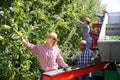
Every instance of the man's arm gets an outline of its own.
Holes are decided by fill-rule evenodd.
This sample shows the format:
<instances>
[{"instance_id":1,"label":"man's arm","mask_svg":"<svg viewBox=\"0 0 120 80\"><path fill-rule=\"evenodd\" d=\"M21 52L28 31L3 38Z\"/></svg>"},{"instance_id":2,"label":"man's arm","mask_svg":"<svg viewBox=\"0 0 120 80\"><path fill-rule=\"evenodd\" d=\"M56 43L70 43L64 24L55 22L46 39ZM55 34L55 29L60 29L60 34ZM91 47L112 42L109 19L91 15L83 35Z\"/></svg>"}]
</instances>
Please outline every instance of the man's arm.
<instances>
[{"instance_id":1,"label":"man's arm","mask_svg":"<svg viewBox=\"0 0 120 80\"><path fill-rule=\"evenodd\" d=\"M83 22L79 20L74 17L75 18L73 18L75 22L78 22L76 23L80 26L77 27L80 27L85 28L86 26Z\"/></svg>"}]
</instances>

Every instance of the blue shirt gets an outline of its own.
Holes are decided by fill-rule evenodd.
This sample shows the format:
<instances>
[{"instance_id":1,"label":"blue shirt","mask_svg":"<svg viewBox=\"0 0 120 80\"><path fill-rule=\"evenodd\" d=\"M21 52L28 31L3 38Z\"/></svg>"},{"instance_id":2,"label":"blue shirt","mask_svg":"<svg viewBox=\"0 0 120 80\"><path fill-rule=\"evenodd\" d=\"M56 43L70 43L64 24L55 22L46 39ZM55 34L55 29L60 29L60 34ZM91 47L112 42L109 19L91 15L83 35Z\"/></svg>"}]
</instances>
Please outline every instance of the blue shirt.
<instances>
[{"instance_id":1,"label":"blue shirt","mask_svg":"<svg viewBox=\"0 0 120 80\"><path fill-rule=\"evenodd\" d=\"M89 32L90 32L90 28L89 25L87 25L82 22L81 22L78 24L80 25L78 26L83 28L83 38L85 39L89 37L90 37Z\"/></svg>"},{"instance_id":2,"label":"blue shirt","mask_svg":"<svg viewBox=\"0 0 120 80\"><path fill-rule=\"evenodd\" d=\"M103 23L104 19L105 16L101 16L97 15L97 17L99 17L101 25Z\"/></svg>"},{"instance_id":3,"label":"blue shirt","mask_svg":"<svg viewBox=\"0 0 120 80\"><path fill-rule=\"evenodd\" d=\"M88 49L87 49L83 51L79 58L78 63L80 65L91 64L92 62L91 58L94 56L95 56L95 54L92 50Z\"/></svg>"}]
</instances>

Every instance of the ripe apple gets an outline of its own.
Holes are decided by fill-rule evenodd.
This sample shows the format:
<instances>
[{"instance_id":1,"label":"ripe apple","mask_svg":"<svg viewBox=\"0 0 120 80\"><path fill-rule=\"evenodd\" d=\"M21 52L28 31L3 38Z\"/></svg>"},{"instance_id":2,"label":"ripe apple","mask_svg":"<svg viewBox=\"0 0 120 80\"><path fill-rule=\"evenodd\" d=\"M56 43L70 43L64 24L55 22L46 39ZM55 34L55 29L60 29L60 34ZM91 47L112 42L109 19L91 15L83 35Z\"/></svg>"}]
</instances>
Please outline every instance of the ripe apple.
<instances>
[{"instance_id":1,"label":"ripe apple","mask_svg":"<svg viewBox=\"0 0 120 80\"><path fill-rule=\"evenodd\" d=\"M5 24L6 25L2 25L1 28L2 30L6 30L10 29L10 26Z\"/></svg>"},{"instance_id":2,"label":"ripe apple","mask_svg":"<svg viewBox=\"0 0 120 80\"><path fill-rule=\"evenodd\" d=\"M0 40L1 42L4 38L4 37L0 35Z\"/></svg>"}]
</instances>

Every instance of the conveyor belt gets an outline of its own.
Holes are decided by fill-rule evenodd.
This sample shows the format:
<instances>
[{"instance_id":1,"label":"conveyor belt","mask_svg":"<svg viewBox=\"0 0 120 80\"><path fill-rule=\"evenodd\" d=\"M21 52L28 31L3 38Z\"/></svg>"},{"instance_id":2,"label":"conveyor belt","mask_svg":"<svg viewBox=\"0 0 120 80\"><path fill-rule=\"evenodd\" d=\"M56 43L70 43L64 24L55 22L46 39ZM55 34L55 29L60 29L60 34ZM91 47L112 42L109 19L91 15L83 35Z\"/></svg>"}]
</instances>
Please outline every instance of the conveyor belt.
<instances>
[{"instance_id":1,"label":"conveyor belt","mask_svg":"<svg viewBox=\"0 0 120 80\"><path fill-rule=\"evenodd\" d=\"M99 70L104 69L106 68L107 64L110 64L107 62L100 62L102 63L88 65L84 66L76 66L70 67L73 69L69 71L64 71L63 69L53 70L55 71L46 72L42 75L44 75L43 78L45 80L67 80L78 77L79 76L92 72Z\"/></svg>"}]
</instances>

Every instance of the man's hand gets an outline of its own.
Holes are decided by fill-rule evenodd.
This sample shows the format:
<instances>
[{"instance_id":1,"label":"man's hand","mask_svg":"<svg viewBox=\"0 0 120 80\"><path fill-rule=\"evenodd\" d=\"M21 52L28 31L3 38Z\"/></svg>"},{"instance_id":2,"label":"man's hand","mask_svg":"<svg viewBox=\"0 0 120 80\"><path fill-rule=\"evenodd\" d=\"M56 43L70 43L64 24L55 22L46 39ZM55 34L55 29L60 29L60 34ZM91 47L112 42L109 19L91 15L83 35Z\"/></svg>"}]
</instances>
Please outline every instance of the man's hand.
<instances>
[{"instance_id":1,"label":"man's hand","mask_svg":"<svg viewBox=\"0 0 120 80\"><path fill-rule=\"evenodd\" d=\"M73 17L74 21L78 23L79 22L78 18L77 20L75 16L74 19Z\"/></svg>"}]
</instances>

